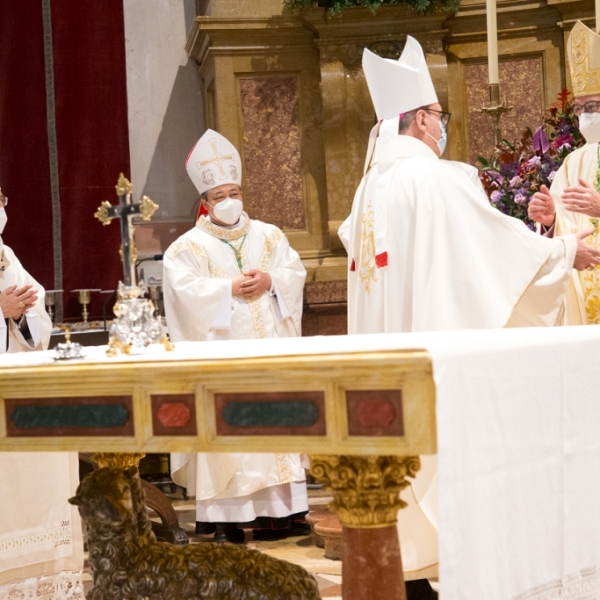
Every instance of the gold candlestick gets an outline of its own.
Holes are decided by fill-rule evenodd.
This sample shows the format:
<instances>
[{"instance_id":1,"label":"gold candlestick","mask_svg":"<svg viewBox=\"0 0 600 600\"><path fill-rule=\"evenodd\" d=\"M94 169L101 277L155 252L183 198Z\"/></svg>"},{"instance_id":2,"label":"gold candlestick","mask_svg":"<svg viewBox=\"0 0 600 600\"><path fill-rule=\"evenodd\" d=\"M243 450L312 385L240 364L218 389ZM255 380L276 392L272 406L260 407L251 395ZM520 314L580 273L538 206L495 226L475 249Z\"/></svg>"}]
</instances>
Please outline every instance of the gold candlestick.
<instances>
[{"instance_id":1,"label":"gold candlestick","mask_svg":"<svg viewBox=\"0 0 600 600\"><path fill-rule=\"evenodd\" d=\"M60 290L45 290L45 304L47 312L50 318L52 323L54 323L53 319L54 315L54 307L56 304L56 300L57 294L64 292L61 288Z\"/></svg>"},{"instance_id":2,"label":"gold candlestick","mask_svg":"<svg viewBox=\"0 0 600 600\"><path fill-rule=\"evenodd\" d=\"M479 112L486 112L492 119L492 125L494 140L494 145L497 146L501 142L500 117L506 112L512 110L513 106L507 106L504 101L500 101L499 83L493 83L489 85L490 97L490 101L488 105L483 104Z\"/></svg>"},{"instance_id":3,"label":"gold candlestick","mask_svg":"<svg viewBox=\"0 0 600 600\"><path fill-rule=\"evenodd\" d=\"M82 313L83 323L87 325L89 313L87 307L91 300L91 292L96 292L101 290L98 289L76 289L70 291L73 293L77 292L78 296L78 301L83 307Z\"/></svg>"}]
</instances>

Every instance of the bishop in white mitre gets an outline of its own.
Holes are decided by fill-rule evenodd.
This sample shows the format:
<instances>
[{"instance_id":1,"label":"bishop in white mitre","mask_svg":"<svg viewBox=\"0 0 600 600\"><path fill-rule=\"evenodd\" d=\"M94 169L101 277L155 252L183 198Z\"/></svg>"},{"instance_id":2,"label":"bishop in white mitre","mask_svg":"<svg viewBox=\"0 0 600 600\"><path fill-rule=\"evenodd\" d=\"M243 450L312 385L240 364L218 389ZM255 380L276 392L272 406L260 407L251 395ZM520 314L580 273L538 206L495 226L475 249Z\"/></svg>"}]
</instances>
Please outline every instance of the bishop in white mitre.
<instances>
[{"instance_id":1,"label":"bishop in white mitre","mask_svg":"<svg viewBox=\"0 0 600 600\"><path fill-rule=\"evenodd\" d=\"M381 58L364 49L363 68L379 121L371 135L364 176L356 192L350 215L339 231L348 252L348 327L351 334L556 325L562 312L566 286L574 264L580 269L599 262L600 255L575 236L550 239L533 234L521 221L505 216L491 206L480 184L476 184L473 166L439 160L445 148L448 114L441 110L420 44L409 35L403 53L397 61ZM434 457L422 457L422 467L407 495L408 508L399 511L399 535L406 580L436 576L438 560L436 518L436 467Z\"/></svg>"},{"instance_id":2,"label":"bishop in white mitre","mask_svg":"<svg viewBox=\"0 0 600 600\"><path fill-rule=\"evenodd\" d=\"M600 36L578 20L568 37L567 48L574 99L572 107L579 120L577 124L587 143L567 156L554 178L549 191L544 185L534 196L528 206L529 217L542 224L542 232L547 235L564 235L593 230L587 242L600 249ZM561 325L600 324L600 268L573 272L568 287L564 315Z\"/></svg>"},{"instance_id":3,"label":"bishop in white mitre","mask_svg":"<svg viewBox=\"0 0 600 600\"><path fill-rule=\"evenodd\" d=\"M306 272L297 253L291 248L285 235L276 226L252 219L243 210L241 160L236 148L225 138L209 128L191 151L186 164L187 172L201 195L202 207L207 214L200 216L195 227L176 240L165 253L163 285L167 325L172 341L234 340L300 336L303 290ZM261 517L284 518L308 511L304 469L297 454L212 454L172 455L173 479L189 489L196 489L198 531L211 531L203 524L248 523ZM242 540L240 531L224 526L217 530L217 539Z\"/></svg>"},{"instance_id":4,"label":"bishop in white mitre","mask_svg":"<svg viewBox=\"0 0 600 600\"><path fill-rule=\"evenodd\" d=\"M76 453L53 452L2 452L0 456L0 470L4 481L0 501L0 598L59 598L63 600L78 600L83 598L82 570L83 566L83 543L80 519L76 509L68 504L68 498L73 495L78 484L78 459ZM44 289L24 268L13 251L0 238L0 371L2 370L2 354L47 349L53 324L44 307ZM8 220L6 209L8 201L0 189L0 236Z\"/></svg>"}]
</instances>

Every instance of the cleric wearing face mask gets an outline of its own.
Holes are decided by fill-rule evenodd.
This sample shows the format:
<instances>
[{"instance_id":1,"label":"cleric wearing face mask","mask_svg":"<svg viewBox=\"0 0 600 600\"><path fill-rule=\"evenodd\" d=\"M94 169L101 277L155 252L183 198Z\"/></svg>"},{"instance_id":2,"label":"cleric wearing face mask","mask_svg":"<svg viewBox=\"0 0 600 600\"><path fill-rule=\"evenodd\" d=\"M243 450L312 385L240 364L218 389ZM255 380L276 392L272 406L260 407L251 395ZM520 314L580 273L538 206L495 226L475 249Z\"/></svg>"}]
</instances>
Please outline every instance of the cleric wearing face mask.
<instances>
[{"instance_id":1,"label":"cleric wearing face mask","mask_svg":"<svg viewBox=\"0 0 600 600\"><path fill-rule=\"evenodd\" d=\"M290 246L286 237L276 226L252 219L243 211L241 159L236 149L225 137L209 129L192 150L186 164L187 171L201 196L202 212L194 228L177 239L165 253L163 283L167 324L172 341L232 340L300 336L304 281L306 272L298 255ZM216 541L243 542L245 533L235 525L254 521L256 529L295 524L307 510L305 476L298 454L214 454L173 455L171 463L174 480L195 492L197 500L197 531L201 533L216 532ZM272 519L286 519L285 523L272 523Z\"/></svg>"},{"instance_id":2,"label":"cleric wearing face mask","mask_svg":"<svg viewBox=\"0 0 600 600\"><path fill-rule=\"evenodd\" d=\"M0 353L47 349L52 327L51 320L46 312L44 304L44 289L23 267L12 250L4 244L0 237ZM8 220L7 210L8 200L0 188L0 236L3 232Z\"/></svg>"},{"instance_id":3,"label":"cleric wearing face mask","mask_svg":"<svg viewBox=\"0 0 600 600\"><path fill-rule=\"evenodd\" d=\"M581 22L577 22L570 35L567 45L574 99L573 110L579 121L579 128L587 143L581 148L569 154L553 179L550 189L544 186L531 199L528 209L530 218L540 223L542 233L548 236L561 235L595 229L595 233L587 241L593 247L600 248L600 230L598 226L600 214L600 37ZM600 270L595 269L581 272L574 272L569 286L562 325L591 324L600 324Z\"/></svg>"}]
</instances>

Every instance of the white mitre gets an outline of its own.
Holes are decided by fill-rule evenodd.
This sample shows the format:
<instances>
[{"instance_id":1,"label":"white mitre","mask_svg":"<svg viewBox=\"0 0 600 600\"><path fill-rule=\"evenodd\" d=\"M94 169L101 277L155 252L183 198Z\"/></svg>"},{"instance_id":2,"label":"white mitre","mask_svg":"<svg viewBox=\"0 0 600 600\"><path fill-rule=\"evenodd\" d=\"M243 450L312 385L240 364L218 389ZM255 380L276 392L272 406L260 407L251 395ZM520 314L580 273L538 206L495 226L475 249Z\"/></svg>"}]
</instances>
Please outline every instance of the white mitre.
<instances>
[{"instance_id":1,"label":"white mitre","mask_svg":"<svg viewBox=\"0 0 600 600\"><path fill-rule=\"evenodd\" d=\"M186 161L186 170L199 193L202 194L218 186L225 184L235 184L241 187L242 167L240 155L232 143L220 134L212 130L208 129L197 142L191 151Z\"/></svg>"},{"instance_id":2,"label":"white mitre","mask_svg":"<svg viewBox=\"0 0 600 600\"><path fill-rule=\"evenodd\" d=\"M382 58L365 48L362 60L362 64L370 94L374 105L378 120L390 119L414 109L439 102L437 97L421 45L412 36L407 36L406 44L401 55L398 60Z\"/></svg>"}]
</instances>

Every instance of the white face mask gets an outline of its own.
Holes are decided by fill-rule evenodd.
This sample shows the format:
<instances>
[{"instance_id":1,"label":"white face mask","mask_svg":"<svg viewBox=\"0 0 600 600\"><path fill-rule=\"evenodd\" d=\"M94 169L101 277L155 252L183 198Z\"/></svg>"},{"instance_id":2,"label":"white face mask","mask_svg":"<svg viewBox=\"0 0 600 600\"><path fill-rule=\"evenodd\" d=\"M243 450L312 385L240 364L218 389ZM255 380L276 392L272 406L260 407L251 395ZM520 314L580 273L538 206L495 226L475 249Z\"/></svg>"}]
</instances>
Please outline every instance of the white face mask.
<instances>
[{"instance_id":1,"label":"white face mask","mask_svg":"<svg viewBox=\"0 0 600 600\"><path fill-rule=\"evenodd\" d=\"M582 113L579 117L579 128L587 143L596 143L600 142L600 113Z\"/></svg>"},{"instance_id":2,"label":"white face mask","mask_svg":"<svg viewBox=\"0 0 600 600\"><path fill-rule=\"evenodd\" d=\"M429 132L425 132L430 138L434 140L438 148L440 156L444 153L446 147L447 141L447 133L445 127L441 121L437 121L440 127L440 139L436 140ZM426 115L433 119L427 112Z\"/></svg>"},{"instance_id":3,"label":"white face mask","mask_svg":"<svg viewBox=\"0 0 600 600\"><path fill-rule=\"evenodd\" d=\"M3 231L7 222L7 216L6 211L4 207L0 207L0 233L1 235Z\"/></svg>"},{"instance_id":4,"label":"white face mask","mask_svg":"<svg viewBox=\"0 0 600 600\"><path fill-rule=\"evenodd\" d=\"M243 203L239 199L227 198L216 204L213 208L214 217L219 221L227 225L234 225L238 222L243 210Z\"/></svg>"}]
</instances>

